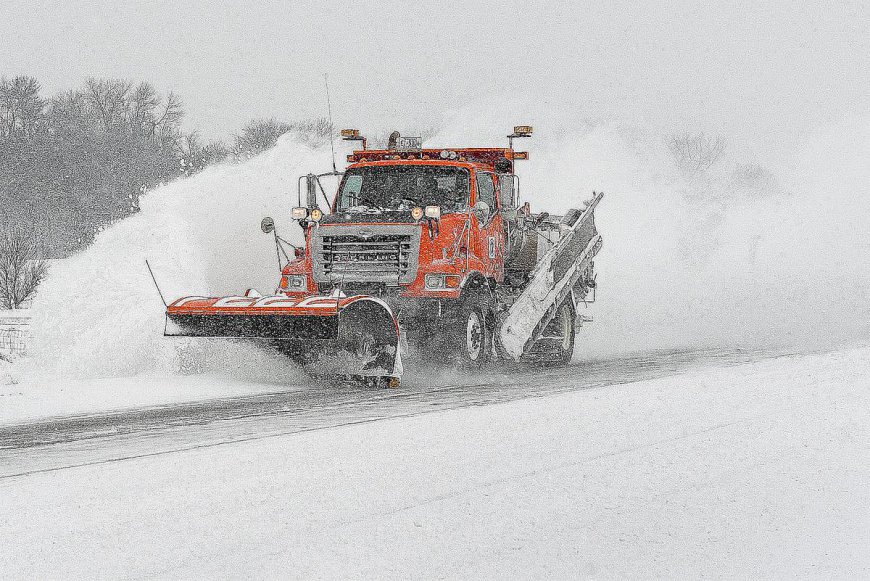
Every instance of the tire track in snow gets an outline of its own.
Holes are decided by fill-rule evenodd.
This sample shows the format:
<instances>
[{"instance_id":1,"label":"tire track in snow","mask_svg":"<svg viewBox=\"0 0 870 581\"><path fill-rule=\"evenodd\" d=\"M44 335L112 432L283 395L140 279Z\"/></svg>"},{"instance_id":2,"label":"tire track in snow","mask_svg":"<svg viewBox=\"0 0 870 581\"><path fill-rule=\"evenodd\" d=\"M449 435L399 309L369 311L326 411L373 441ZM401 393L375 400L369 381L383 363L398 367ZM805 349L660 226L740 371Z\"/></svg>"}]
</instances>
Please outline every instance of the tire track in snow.
<instances>
[{"instance_id":1,"label":"tire track in snow","mask_svg":"<svg viewBox=\"0 0 870 581\"><path fill-rule=\"evenodd\" d=\"M474 406L489 405L520 399L602 387L677 374L701 367L734 365L783 354L736 351L707 350L703 351L663 351L632 356L577 363L562 369L518 369L511 375L486 374L472 377L447 377L448 382L423 385L410 381L406 388L390 392L320 383L309 389L163 406L93 415L58 418L0 428L0 479L221 445Z\"/></svg>"}]
</instances>

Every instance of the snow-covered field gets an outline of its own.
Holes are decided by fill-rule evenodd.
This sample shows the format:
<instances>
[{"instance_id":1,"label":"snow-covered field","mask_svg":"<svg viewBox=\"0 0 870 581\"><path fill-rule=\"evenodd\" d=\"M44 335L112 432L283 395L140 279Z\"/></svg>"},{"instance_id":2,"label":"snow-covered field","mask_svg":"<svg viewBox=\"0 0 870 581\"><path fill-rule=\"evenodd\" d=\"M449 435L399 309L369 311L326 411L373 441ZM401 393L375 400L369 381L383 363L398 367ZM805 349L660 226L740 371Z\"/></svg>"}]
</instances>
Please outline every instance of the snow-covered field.
<instances>
[{"instance_id":1,"label":"snow-covered field","mask_svg":"<svg viewBox=\"0 0 870 581\"><path fill-rule=\"evenodd\" d=\"M870 348L857 348L828 354L778 358L726 368L700 370L677 376L482 407L473 407L18 476L0 480L0 560L5 578L230 577L352 578L731 577L867 578L870 570Z\"/></svg>"}]
</instances>

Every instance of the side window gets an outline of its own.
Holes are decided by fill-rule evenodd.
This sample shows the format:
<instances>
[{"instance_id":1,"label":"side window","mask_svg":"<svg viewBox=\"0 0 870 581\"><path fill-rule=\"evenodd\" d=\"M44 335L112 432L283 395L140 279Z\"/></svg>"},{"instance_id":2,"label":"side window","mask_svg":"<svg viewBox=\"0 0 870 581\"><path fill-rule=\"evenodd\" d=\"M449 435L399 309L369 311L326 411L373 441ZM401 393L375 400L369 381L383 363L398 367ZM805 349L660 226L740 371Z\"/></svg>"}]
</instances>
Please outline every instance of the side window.
<instances>
[{"instance_id":1,"label":"side window","mask_svg":"<svg viewBox=\"0 0 870 581\"><path fill-rule=\"evenodd\" d=\"M514 174L499 174L499 184L501 204L502 210L510 209L514 209L516 203L514 199Z\"/></svg>"},{"instance_id":2,"label":"side window","mask_svg":"<svg viewBox=\"0 0 870 581\"><path fill-rule=\"evenodd\" d=\"M483 201L487 203L492 212L496 209L495 191L492 174L481 172L476 173L477 197L477 201Z\"/></svg>"},{"instance_id":3,"label":"side window","mask_svg":"<svg viewBox=\"0 0 870 581\"><path fill-rule=\"evenodd\" d=\"M363 176L359 175L349 175L346 179L342 191L340 208L348 208L358 205L363 182Z\"/></svg>"}]
</instances>

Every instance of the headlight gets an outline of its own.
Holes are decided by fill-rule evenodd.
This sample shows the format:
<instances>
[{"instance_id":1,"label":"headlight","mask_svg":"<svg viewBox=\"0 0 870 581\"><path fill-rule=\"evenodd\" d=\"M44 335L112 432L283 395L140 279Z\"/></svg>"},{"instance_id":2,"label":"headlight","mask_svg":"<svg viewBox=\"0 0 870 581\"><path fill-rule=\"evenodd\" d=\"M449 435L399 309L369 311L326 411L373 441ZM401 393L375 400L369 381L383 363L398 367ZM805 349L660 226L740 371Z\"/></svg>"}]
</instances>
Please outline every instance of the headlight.
<instances>
[{"instance_id":1,"label":"headlight","mask_svg":"<svg viewBox=\"0 0 870 581\"><path fill-rule=\"evenodd\" d=\"M291 217L296 220L301 220L305 219L308 215L308 209L304 207L294 207L291 211Z\"/></svg>"},{"instance_id":2,"label":"headlight","mask_svg":"<svg viewBox=\"0 0 870 581\"><path fill-rule=\"evenodd\" d=\"M424 212L423 208L419 207L414 207L411 211L411 215L414 220L420 220L424 214Z\"/></svg>"},{"instance_id":3,"label":"headlight","mask_svg":"<svg viewBox=\"0 0 870 581\"><path fill-rule=\"evenodd\" d=\"M289 291L295 291L306 290L307 286L307 277L304 275L287 275L281 279L281 289Z\"/></svg>"},{"instance_id":4,"label":"headlight","mask_svg":"<svg viewBox=\"0 0 870 581\"><path fill-rule=\"evenodd\" d=\"M427 274L425 278L425 288L428 290L450 290L459 288L460 284L460 276L448 274Z\"/></svg>"},{"instance_id":5,"label":"headlight","mask_svg":"<svg viewBox=\"0 0 870 581\"><path fill-rule=\"evenodd\" d=\"M425 215L430 218L440 219L441 215L441 211L440 206L426 206L425 211Z\"/></svg>"},{"instance_id":6,"label":"headlight","mask_svg":"<svg viewBox=\"0 0 870 581\"><path fill-rule=\"evenodd\" d=\"M319 222L322 218L323 214L321 210L317 208L311 210L310 215L311 220L315 222Z\"/></svg>"}]
</instances>

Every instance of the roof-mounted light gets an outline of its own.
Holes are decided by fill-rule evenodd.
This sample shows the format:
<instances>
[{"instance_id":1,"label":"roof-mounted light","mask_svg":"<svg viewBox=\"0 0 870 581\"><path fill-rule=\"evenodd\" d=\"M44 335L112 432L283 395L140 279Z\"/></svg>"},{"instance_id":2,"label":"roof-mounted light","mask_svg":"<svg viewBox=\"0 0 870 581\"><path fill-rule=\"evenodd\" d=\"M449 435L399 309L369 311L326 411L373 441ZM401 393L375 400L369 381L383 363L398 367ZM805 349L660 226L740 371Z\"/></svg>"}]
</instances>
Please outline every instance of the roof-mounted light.
<instances>
[{"instance_id":1,"label":"roof-mounted light","mask_svg":"<svg viewBox=\"0 0 870 581\"><path fill-rule=\"evenodd\" d=\"M513 149L513 138L526 138L531 137L533 129L532 126L519 125L521 126L515 126L513 133L507 136L509 140L509 149ZM513 159L521 159L516 157Z\"/></svg>"},{"instance_id":2,"label":"roof-mounted light","mask_svg":"<svg viewBox=\"0 0 870 581\"><path fill-rule=\"evenodd\" d=\"M366 149L367 141L365 137L361 135L360 131L357 129L342 129L340 132L342 139L346 141L362 141L362 149L365 150ZM350 159L347 161L351 161Z\"/></svg>"}]
</instances>

